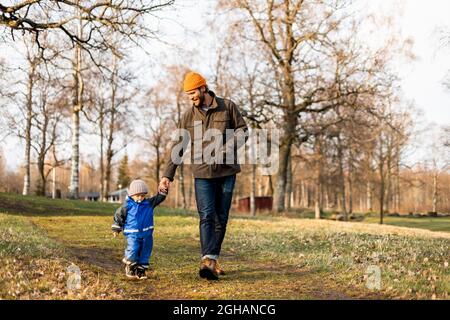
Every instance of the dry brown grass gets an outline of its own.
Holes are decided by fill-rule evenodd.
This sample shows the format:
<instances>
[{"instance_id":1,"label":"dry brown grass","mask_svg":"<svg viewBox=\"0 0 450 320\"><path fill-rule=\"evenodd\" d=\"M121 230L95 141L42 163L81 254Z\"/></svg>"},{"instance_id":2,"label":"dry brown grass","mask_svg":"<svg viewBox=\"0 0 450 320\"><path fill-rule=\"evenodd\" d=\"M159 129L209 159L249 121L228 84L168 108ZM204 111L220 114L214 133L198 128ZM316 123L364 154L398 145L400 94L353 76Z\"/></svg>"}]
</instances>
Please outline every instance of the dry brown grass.
<instances>
[{"instance_id":1,"label":"dry brown grass","mask_svg":"<svg viewBox=\"0 0 450 320\"><path fill-rule=\"evenodd\" d=\"M0 298L5 299L448 299L450 294L449 253L450 235L446 233L371 224L362 224L266 217L251 219L240 217L231 219L220 262L228 273L217 282L209 282L199 279L197 272L199 256L198 217L180 214L160 207L156 213L155 245L151 265L153 270L149 279L144 281L131 281L124 276L121 260L125 243L123 238L113 239L110 233L112 208L95 209L105 213L72 215L67 207L62 213L53 212L43 215L0 214ZM382 269L382 288L377 292L366 288L366 269L374 265ZM70 275L67 268L73 264L81 269L81 290L68 290L67 281Z\"/></svg>"}]
</instances>

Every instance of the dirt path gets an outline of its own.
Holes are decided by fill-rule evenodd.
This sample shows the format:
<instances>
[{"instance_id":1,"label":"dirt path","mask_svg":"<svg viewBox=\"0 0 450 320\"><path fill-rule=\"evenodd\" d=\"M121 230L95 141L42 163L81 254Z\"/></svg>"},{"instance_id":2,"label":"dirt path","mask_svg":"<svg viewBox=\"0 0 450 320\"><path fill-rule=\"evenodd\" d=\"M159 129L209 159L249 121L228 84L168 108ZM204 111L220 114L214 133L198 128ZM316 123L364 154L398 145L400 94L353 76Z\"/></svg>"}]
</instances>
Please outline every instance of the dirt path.
<instances>
[{"instance_id":1,"label":"dirt path","mask_svg":"<svg viewBox=\"0 0 450 320\"><path fill-rule=\"evenodd\" d=\"M123 274L123 266L120 262L121 252L107 248L91 248L67 247L67 251L79 263L90 266L96 273L100 269L111 277L115 277L119 285L126 289L124 293L124 298L129 299L192 299L208 297L214 299L224 299L219 291L222 283L227 292L234 283L242 289L248 287L250 296L258 295L255 291L259 291L263 299L290 299L295 298L318 300L383 299L389 298L376 293L372 293L353 287L339 287L330 275L326 275L299 268L294 268L288 265L275 265L267 263L256 263L252 261L241 261L239 265L230 264L226 274L217 282L208 282L197 277L197 265L193 265L189 272L177 272L173 270L166 274L161 270L155 270L149 278L143 281L126 279ZM272 284L271 288L264 294L264 286ZM274 286L272 282L275 275L278 279L278 283ZM248 298L244 291L240 293L243 298ZM192 280L198 284L191 284ZM270 279L269 283L265 282Z\"/></svg>"},{"instance_id":2,"label":"dirt path","mask_svg":"<svg viewBox=\"0 0 450 320\"><path fill-rule=\"evenodd\" d=\"M362 282L357 286L349 284L352 280L346 272L334 273L333 268L325 269L315 269L291 265L283 261L278 261L258 255L242 255L233 250L225 250L221 258L221 263L227 274L215 282L209 282L199 278L198 274L199 258L198 238L182 235L168 228L160 230L155 240L154 252L151 262L152 271L149 279L143 281L131 280L124 275L124 267L121 262L125 242L123 238L112 238L109 229L109 218L65 217L35 217L30 219L51 238L63 247L69 261L74 263L80 267L85 285L95 285L87 289L95 294L96 286L107 288L114 293L114 299L185 299L189 300L206 299L240 300L269 299L319 300L324 299L340 300L357 299L391 299L387 296L367 290Z\"/></svg>"},{"instance_id":3,"label":"dirt path","mask_svg":"<svg viewBox=\"0 0 450 320\"><path fill-rule=\"evenodd\" d=\"M110 208L83 203L61 202L46 203L44 199L21 198L20 202L13 197L7 203L12 213L6 215L8 240L3 250L7 254L0 267L0 278L4 282L0 288L0 297L34 299L166 299L185 299L189 300L210 299L239 300L294 299L413 299L448 298L448 234L389 226L363 225L325 221L301 220L279 218L269 219L245 219L235 218L230 221L230 229L220 261L227 274L215 283L198 278L200 251L198 231L198 217L161 211L156 217L158 229L155 233L154 251L151 260L152 276L146 281L131 281L124 276L124 267L121 261L126 241L123 237L113 238L110 230L112 215ZM368 265L376 265L383 269L382 289L378 293L366 289L365 271ZM79 267L82 279L82 289L71 296L67 284L71 263ZM19 260L16 253L19 249L22 253ZM77 211L72 211L76 203Z\"/></svg>"},{"instance_id":4,"label":"dirt path","mask_svg":"<svg viewBox=\"0 0 450 320\"><path fill-rule=\"evenodd\" d=\"M102 269L106 272L113 272L117 273L122 271L122 265L118 264L118 259L116 251L108 248L88 248L70 247L66 247L70 255L76 258L76 260L82 263L88 264Z\"/></svg>"}]
</instances>

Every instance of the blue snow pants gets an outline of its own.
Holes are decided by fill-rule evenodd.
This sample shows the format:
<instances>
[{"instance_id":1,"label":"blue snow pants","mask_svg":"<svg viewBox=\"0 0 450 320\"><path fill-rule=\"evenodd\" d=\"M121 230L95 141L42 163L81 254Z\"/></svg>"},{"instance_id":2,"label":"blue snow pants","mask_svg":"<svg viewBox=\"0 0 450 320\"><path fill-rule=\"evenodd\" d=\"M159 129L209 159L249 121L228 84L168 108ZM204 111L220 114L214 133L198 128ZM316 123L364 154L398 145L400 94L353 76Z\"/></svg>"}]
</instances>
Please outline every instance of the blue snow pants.
<instances>
[{"instance_id":1,"label":"blue snow pants","mask_svg":"<svg viewBox=\"0 0 450 320\"><path fill-rule=\"evenodd\" d=\"M125 234L127 241L127 246L125 250L125 258L128 262L132 263L136 263L148 269L153 246L153 228L143 233L133 233Z\"/></svg>"}]
</instances>

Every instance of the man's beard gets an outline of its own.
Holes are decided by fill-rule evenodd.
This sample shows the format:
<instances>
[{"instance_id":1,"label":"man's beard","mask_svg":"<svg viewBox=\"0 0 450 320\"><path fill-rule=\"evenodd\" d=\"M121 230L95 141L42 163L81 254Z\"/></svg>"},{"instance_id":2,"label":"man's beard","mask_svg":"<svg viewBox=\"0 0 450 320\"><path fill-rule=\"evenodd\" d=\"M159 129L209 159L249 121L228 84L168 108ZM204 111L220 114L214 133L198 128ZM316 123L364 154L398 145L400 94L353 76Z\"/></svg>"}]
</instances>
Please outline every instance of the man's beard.
<instances>
[{"instance_id":1,"label":"man's beard","mask_svg":"<svg viewBox=\"0 0 450 320\"><path fill-rule=\"evenodd\" d=\"M204 105L205 99L205 94L202 92L201 91L199 98L199 105L197 106L202 107Z\"/></svg>"}]
</instances>

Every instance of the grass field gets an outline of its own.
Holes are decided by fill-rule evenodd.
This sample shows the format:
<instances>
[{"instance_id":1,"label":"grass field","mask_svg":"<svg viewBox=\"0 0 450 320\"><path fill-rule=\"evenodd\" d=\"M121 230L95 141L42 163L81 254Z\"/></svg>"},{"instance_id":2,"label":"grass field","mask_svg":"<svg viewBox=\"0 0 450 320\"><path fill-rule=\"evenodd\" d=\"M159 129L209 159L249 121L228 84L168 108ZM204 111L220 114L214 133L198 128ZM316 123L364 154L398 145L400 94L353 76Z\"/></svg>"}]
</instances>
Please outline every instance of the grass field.
<instances>
[{"instance_id":1,"label":"grass field","mask_svg":"<svg viewBox=\"0 0 450 320\"><path fill-rule=\"evenodd\" d=\"M385 215L383 220L385 225L389 225L403 227L425 229L425 230L436 231L450 232L450 217L412 217L407 215L396 217L398 216L393 216ZM294 209L283 215L292 218L310 219L314 219L315 215L313 211L306 209ZM378 213L370 212L372 213L355 213L359 218L363 218L361 222L379 224L380 218ZM333 213L329 211L324 211L322 214L323 218L330 219ZM352 221L358 224L359 221Z\"/></svg>"},{"instance_id":2,"label":"grass field","mask_svg":"<svg viewBox=\"0 0 450 320\"><path fill-rule=\"evenodd\" d=\"M140 281L127 279L123 274L122 257L125 241L123 237L113 239L110 232L113 212L117 205L76 201L53 200L0 193L0 298L5 299L449 299L450 293L449 251L450 233L363 223L347 223L283 217L263 216L252 218L237 216L232 212L220 262L228 273L215 283L198 278L199 252L198 218L195 213L185 213L175 209L160 207L156 210L154 254L151 263L153 271L149 279ZM73 263L81 269L81 289L68 290L67 281ZM370 290L366 286L370 277L369 271L373 266L381 269L381 290Z\"/></svg>"},{"instance_id":3,"label":"grass field","mask_svg":"<svg viewBox=\"0 0 450 320\"><path fill-rule=\"evenodd\" d=\"M384 223L389 225L412 228L417 228L424 229L432 231L437 231L450 232L450 217L441 217L437 218L425 217L421 217L421 218L405 216L399 217L391 217L389 216L384 218ZM379 217L371 216L364 220L365 223L379 223Z\"/></svg>"}]
</instances>

